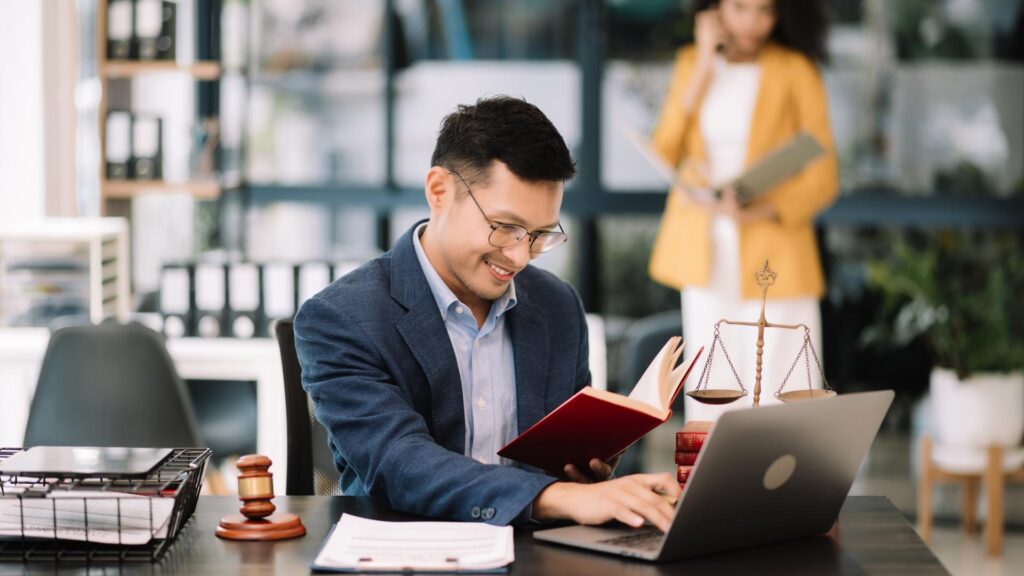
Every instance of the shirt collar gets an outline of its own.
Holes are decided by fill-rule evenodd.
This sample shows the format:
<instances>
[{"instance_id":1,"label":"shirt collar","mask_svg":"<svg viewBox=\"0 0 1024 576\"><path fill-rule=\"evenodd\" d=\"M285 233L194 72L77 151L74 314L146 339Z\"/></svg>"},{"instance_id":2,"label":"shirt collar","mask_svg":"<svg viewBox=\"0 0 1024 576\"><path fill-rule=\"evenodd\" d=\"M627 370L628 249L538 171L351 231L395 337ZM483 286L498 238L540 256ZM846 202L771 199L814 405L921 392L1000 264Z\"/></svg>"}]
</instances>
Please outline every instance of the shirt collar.
<instances>
[{"instance_id":1,"label":"shirt collar","mask_svg":"<svg viewBox=\"0 0 1024 576\"><path fill-rule=\"evenodd\" d=\"M433 296L441 314L443 320L447 320L448 312L457 305L462 304L436 271L427 257L420 241L420 237L429 222L423 222L416 227L413 233L413 242L416 255ZM501 297L492 303L491 315L497 318L515 306L517 301L514 279Z\"/></svg>"}]
</instances>

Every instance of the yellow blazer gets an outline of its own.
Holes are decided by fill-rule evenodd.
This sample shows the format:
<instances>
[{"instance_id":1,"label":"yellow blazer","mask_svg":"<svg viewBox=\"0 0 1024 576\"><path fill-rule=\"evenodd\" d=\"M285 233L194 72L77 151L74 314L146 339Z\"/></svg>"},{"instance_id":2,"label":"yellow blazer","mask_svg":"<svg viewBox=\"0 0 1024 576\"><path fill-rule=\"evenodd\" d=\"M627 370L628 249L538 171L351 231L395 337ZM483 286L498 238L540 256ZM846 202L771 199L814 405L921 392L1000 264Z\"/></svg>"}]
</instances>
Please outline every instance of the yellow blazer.
<instances>
[{"instance_id":1,"label":"yellow blazer","mask_svg":"<svg viewBox=\"0 0 1024 576\"><path fill-rule=\"evenodd\" d=\"M755 201L771 203L779 221L761 221L739 225L739 248L742 296L747 299L761 296L754 275L767 258L778 277L768 296L775 298L824 295L824 280L813 227L814 216L833 202L838 192L838 165L829 120L826 93L818 69L802 54L770 42L758 58L762 73L749 136L746 164L750 164L802 131L812 133L827 151L787 181L768 191ZM711 215L705 208L688 201L680 194L670 192L649 263L649 275L657 282L676 289L707 284L711 263ZM682 96L696 61L696 50L691 46L680 50L676 58L671 83L652 137L652 144L657 152L674 167L686 158L707 159L699 124L699 113L684 114L681 106Z\"/></svg>"}]
</instances>

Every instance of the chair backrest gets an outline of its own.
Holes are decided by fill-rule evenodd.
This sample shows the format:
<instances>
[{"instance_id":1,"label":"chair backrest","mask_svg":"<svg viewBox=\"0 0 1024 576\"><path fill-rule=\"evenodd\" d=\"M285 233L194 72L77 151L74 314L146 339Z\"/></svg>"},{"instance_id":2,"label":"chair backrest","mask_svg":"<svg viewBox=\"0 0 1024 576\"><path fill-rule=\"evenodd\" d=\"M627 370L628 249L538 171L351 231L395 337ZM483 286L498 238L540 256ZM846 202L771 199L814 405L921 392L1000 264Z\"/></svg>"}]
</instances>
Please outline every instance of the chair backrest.
<instances>
[{"instance_id":1,"label":"chair backrest","mask_svg":"<svg viewBox=\"0 0 1024 576\"><path fill-rule=\"evenodd\" d=\"M589 366L591 373L591 384L595 389L607 390L607 351L604 318L597 314L586 314L586 320L588 327Z\"/></svg>"},{"instance_id":2,"label":"chair backrest","mask_svg":"<svg viewBox=\"0 0 1024 576\"><path fill-rule=\"evenodd\" d=\"M43 361L26 428L24 443L26 447L40 445L154 447L194 447L202 446L188 390L177 374L161 335L138 323L73 326L59 328L52 333Z\"/></svg>"},{"instance_id":3,"label":"chair backrest","mask_svg":"<svg viewBox=\"0 0 1024 576\"><path fill-rule=\"evenodd\" d=\"M286 475L286 495L340 495L339 475L334 465L333 454L329 446L327 432L315 418L311 401L301 385L301 369L295 347L293 321L281 320L275 323L275 331L281 355L285 392L288 461Z\"/></svg>"}]
</instances>

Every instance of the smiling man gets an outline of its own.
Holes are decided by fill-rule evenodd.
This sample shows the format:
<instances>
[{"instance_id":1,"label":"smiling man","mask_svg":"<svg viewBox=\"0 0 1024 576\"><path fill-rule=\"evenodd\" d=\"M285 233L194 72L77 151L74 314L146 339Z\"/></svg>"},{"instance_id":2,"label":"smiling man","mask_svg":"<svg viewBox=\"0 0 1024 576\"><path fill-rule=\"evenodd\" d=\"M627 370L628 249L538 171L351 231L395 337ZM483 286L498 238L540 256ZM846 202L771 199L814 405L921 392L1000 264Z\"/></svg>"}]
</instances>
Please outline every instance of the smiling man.
<instances>
[{"instance_id":1,"label":"smiling man","mask_svg":"<svg viewBox=\"0 0 1024 576\"><path fill-rule=\"evenodd\" d=\"M645 520L667 529L680 488L669 474L641 474L610 480L611 466L595 459L586 474L568 465L563 479L498 457L496 451L590 382L586 324L581 301L572 287L551 274L528 265L531 260L566 243L567 237L559 221L564 182L576 173L562 136L538 108L521 100L497 96L462 106L444 119L424 186L431 217L408 231L389 252L345 276L303 304L295 320L296 342L305 388L314 402L316 416L328 431L342 489L346 495L368 495L400 511L436 518L504 524L563 519L597 524L616 519L639 527Z\"/></svg>"}]
</instances>

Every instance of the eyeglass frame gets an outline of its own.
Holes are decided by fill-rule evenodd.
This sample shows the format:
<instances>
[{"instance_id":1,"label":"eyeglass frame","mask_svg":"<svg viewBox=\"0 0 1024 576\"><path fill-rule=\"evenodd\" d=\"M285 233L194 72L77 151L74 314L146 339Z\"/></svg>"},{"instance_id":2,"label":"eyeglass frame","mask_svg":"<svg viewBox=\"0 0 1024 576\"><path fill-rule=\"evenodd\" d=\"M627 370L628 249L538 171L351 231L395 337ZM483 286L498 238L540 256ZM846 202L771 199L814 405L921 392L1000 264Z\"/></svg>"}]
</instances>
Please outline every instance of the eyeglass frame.
<instances>
[{"instance_id":1,"label":"eyeglass frame","mask_svg":"<svg viewBox=\"0 0 1024 576\"><path fill-rule=\"evenodd\" d=\"M560 221L557 223L558 231L551 230L541 231L530 231L524 226L518 224L499 222L496 224L489 218L475 197L470 186L458 172L454 170L448 169L447 172L457 177L461 182L475 205L490 227L491 231L488 237L488 241L493 247L500 248L508 248L516 246L523 242L528 236L530 238L529 245L529 250L531 254L536 255L547 253L552 251L562 246L567 243L569 239L562 226ZM492 240L493 235L500 227L513 227L525 231L525 235L514 243L503 246L495 244ZM560 234L564 239L561 243L557 244L546 250L540 251L534 251L533 247L536 240L546 234Z\"/></svg>"}]
</instances>

